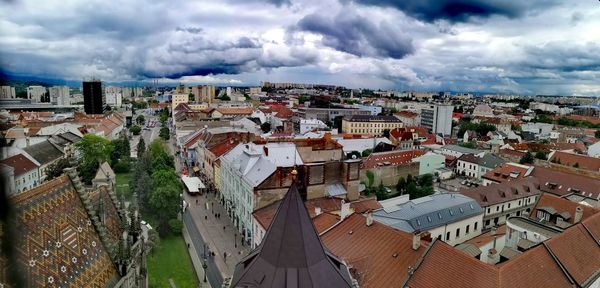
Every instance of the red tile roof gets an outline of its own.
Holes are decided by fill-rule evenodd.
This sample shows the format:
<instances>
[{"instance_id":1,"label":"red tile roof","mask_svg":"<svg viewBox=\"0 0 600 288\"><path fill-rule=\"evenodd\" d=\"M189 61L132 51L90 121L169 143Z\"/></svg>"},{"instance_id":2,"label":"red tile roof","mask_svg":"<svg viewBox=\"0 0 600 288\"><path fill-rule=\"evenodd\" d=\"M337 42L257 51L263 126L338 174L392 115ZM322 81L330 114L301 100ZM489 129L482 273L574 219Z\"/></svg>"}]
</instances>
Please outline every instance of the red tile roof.
<instances>
[{"instance_id":1,"label":"red tile roof","mask_svg":"<svg viewBox=\"0 0 600 288\"><path fill-rule=\"evenodd\" d=\"M239 141L233 140L234 139L230 139L216 145L209 149L213 154L215 157L219 157L232 149L236 146L238 145Z\"/></svg>"},{"instance_id":2,"label":"red tile roof","mask_svg":"<svg viewBox=\"0 0 600 288\"><path fill-rule=\"evenodd\" d=\"M253 113L253 108L249 107L230 107L226 108L225 107L221 108L217 108L216 110L220 112L221 114L226 115L249 115Z\"/></svg>"},{"instance_id":3,"label":"red tile roof","mask_svg":"<svg viewBox=\"0 0 600 288\"><path fill-rule=\"evenodd\" d=\"M411 111L404 110L394 114L397 116L407 118L415 118L419 116L419 114Z\"/></svg>"},{"instance_id":4,"label":"red tile roof","mask_svg":"<svg viewBox=\"0 0 600 288\"><path fill-rule=\"evenodd\" d=\"M593 280L592 276L596 275L600 270L600 246L592 237L588 232L583 225L575 225L562 233L552 238L545 243L548 248L579 285L584 287L588 284L590 280ZM596 221L600 221L600 218L594 217Z\"/></svg>"},{"instance_id":5,"label":"red tile roof","mask_svg":"<svg viewBox=\"0 0 600 288\"><path fill-rule=\"evenodd\" d=\"M562 271L546 248L542 245L533 248L516 258L497 266L490 265L468 255L440 241L435 241L423 260L407 283L407 287L415 288L426 287L445 287L452 288L457 287L466 288L491 287L508 288L521 287L525 288L534 287L557 288L571 286L567 277Z\"/></svg>"},{"instance_id":6,"label":"red tile roof","mask_svg":"<svg viewBox=\"0 0 600 288\"><path fill-rule=\"evenodd\" d=\"M465 242L467 244L472 244L478 247L482 247L491 242L494 240L495 236L491 234L491 230L487 232L473 238ZM502 225L497 228L496 233L496 237L499 237L506 234L506 225Z\"/></svg>"},{"instance_id":7,"label":"red tile roof","mask_svg":"<svg viewBox=\"0 0 600 288\"><path fill-rule=\"evenodd\" d=\"M459 192L464 195L472 198L478 202L480 206L484 207L513 200L540 194L538 180L534 178L529 177L522 179L509 182L505 182L498 184L494 184L487 186L480 186L476 188L462 189Z\"/></svg>"},{"instance_id":8,"label":"red tile roof","mask_svg":"<svg viewBox=\"0 0 600 288\"><path fill-rule=\"evenodd\" d=\"M528 166L523 165L514 163L505 163L499 166L483 175L482 178L490 180L499 183L503 182L512 181L523 178L529 169Z\"/></svg>"},{"instance_id":9,"label":"red tile roof","mask_svg":"<svg viewBox=\"0 0 600 288\"><path fill-rule=\"evenodd\" d=\"M600 158L589 157L589 156L556 151L548 160L551 162L567 166L576 167L580 169L597 172L600 172Z\"/></svg>"},{"instance_id":10,"label":"red tile roof","mask_svg":"<svg viewBox=\"0 0 600 288\"><path fill-rule=\"evenodd\" d=\"M292 110L284 106L278 105L271 105L270 107L271 111L276 113L275 116L282 119L288 119L292 118L294 114Z\"/></svg>"},{"instance_id":11,"label":"red tile roof","mask_svg":"<svg viewBox=\"0 0 600 288\"><path fill-rule=\"evenodd\" d=\"M364 159L361 165L363 169L368 169L375 168L379 166L388 165L392 165L394 166L399 165L410 164L414 158L424 155L427 152L420 150L408 150L404 151L395 151L375 153L370 154L366 159Z\"/></svg>"},{"instance_id":12,"label":"red tile roof","mask_svg":"<svg viewBox=\"0 0 600 288\"><path fill-rule=\"evenodd\" d=\"M33 162L28 158L22 154L18 154L0 161L0 163L10 166L14 169L14 176L19 176L26 173L30 171L38 168L39 166Z\"/></svg>"},{"instance_id":13,"label":"red tile roof","mask_svg":"<svg viewBox=\"0 0 600 288\"><path fill-rule=\"evenodd\" d=\"M439 288L446 287L450 288L457 287L465 288L498 287L498 275L495 267L484 263L456 249L441 241L434 240L432 246L425 256L423 261L418 267L407 283L406 287L414 288L421 287L434 287Z\"/></svg>"},{"instance_id":14,"label":"red tile roof","mask_svg":"<svg viewBox=\"0 0 600 288\"><path fill-rule=\"evenodd\" d=\"M539 180L540 186L540 190L546 192L561 196L572 194L576 194L583 195L587 197L597 198L600 194L600 179L585 176L577 174L560 171L557 170L539 166L536 165L530 176Z\"/></svg>"},{"instance_id":15,"label":"red tile roof","mask_svg":"<svg viewBox=\"0 0 600 288\"><path fill-rule=\"evenodd\" d=\"M322 233L336 224L340 219L341 218L337 215L329 213L322 213L312 218L313 222L313 223L318 234Z\"/></svg>"},{"instance_id":16,"label":"red tile roof","mask_svg":"<svg viewBox=\"0 0 600 288\"><path fill-rule=\"evenodd\" d=\"M370 226L366 226L366 218L359 214L353 214L321 236L322 243L335 255L349 265L353 277L358 281L360 287L401 287L402 283L407 279L409 267L414 267L417 261L423 254L426 248L422 245L416 251L412 249L412 235L389 227L376 221Z\"/></svg>"},{"instance_id":17,"label":"red tile roof","mask_svg":"<svg viewBox=\"0 0 600 288\"><path fill-rule=\"evenodd\" d=\"M547 193L543 193L538 200L530 213L534 218L537 213L538 208L545 207L551 207L555 209L557 214L558 213L568 212L571 216L568 222L574 225L574 217L575 211L577 207L581 207L583 210L583 215L581 220L584 220L599 212L600 210L589 206L580 204L576 202Z\"/></svg>"}]
</instances>

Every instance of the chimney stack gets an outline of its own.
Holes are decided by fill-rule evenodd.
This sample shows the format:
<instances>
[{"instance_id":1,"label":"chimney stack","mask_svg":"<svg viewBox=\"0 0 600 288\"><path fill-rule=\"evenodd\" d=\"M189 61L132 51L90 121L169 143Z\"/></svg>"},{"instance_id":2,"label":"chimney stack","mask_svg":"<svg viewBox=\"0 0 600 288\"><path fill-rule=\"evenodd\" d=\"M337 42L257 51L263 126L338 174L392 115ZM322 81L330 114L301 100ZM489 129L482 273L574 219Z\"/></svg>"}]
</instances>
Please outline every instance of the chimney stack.
<instances>
[{"instance_id":1,"label":"chimney stack","mask_svg":"<svg viewBox=\"0 0 600 288\"><path fill-rule=\"evenodd\" d=\"M412 237L412 249L416 251L419 249L421 242L420 242L421 240L420 231L416 230L418 231L414 231Z\"/></svg>"},{"instance_id":2,"label":"chimney stack","mask_svg":"<svg viewBox=\"0 0 600 288\"><path fill-rule=\"evenodd\" d=\"M346 203L343 199L342 201L340 215L341 220L343 220L350 215L350 203Z\"/></svg>"},{"instance_id":3,"label":"chimney stack","mask_svg":"<svg viewBox=\"0 0 600 288\"><path fill-rule=\"evenodd\" d=\"M583 216L583 208L582 210L581 206L577 206L575 210L574 220L574 224L576 224L580 222Z\"/></svg>"},{"instance_id":4,"label":"chimney stack","mask_svg":"<svg viewBox=\"0 0 600 288\"><path fill-rule=\"evenodd\" d=\"M366 218L366 226L371 226L373 223L373 214L371 210L370 209L367 213Z\"/></svg>"},{"instance_id":5,"label":"chimney stack","mask_svg":"<svg viewBox=\"0 0 600 288\"><path fill-rule=\"evenodd\" d=\"M499 254L495 248L493 248L488 250L487 259L487 263L490 264L494 265L498 263L500 260Z\"/></svg>"},{"instance_id":6,"label":"chimney stack","mask_svg":"<svg viewBox=\"0 0 600 288\"><path fill-rule=\"evenodd\" d=\"M315 216L317 216L321 214L322 212L321 208L319 207L315 207L314 210Z\"/></svg>"}]
</instances>

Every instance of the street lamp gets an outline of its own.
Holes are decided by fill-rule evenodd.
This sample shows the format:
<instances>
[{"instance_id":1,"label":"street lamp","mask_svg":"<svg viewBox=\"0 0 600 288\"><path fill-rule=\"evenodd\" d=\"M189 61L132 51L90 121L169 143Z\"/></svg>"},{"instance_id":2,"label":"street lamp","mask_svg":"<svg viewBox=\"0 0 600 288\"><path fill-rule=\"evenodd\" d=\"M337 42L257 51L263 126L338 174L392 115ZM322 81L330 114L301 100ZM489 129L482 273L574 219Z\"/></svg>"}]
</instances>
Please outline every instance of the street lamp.
<instances>
[{"instance_id":1,"label":"street lamp","mask_svg":"<svg viewBox=\"0 0 600 288\"><path fill-rule=\"evenodd\" d=\"M204 270L204 278L203 280L206 284L207 280L207 261L206 256L203 260L203 266L202 266Z\"/></svg>"}]
</instances>

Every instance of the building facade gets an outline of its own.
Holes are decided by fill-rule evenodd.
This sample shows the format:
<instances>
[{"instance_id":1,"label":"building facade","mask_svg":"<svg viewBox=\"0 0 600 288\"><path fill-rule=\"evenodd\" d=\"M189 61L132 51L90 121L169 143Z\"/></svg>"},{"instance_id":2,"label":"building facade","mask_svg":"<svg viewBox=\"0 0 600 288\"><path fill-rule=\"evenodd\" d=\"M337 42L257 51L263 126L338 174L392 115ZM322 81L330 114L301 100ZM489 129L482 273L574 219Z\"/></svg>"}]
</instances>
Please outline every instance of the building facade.
<instances>
[{"instance_id":1,"label":"building facade","mask_svg":"<svg viewBox=\"0 0 600 288\"><path fill-rule=\"evenodd\" d=\"M31 102L42 102L42 98L44 97L47 92L47 91L46 87L40 86L28 86L27 89L27 97L33 101Z\"/></svg>"},{"instance_id":2,"label":"building facade","mask_svg":"<svg viewBox=\"0 0 600 288\"><path fill-rule=\"evenodd\" d=\"M403 128L403 123L399 119L394 116L383 116L361 115L355 115L351 116L345 116L342 121L342 133L359 134L365 134L382 135L385 130L390 131L396 128Z\"/></svg>"},{"instance_id":3,"label":"building facade","mask_svg":"<svg viewBox=\"0 0 600 288\"><path fill-rule=\"evenodd\" d=\"M0 161L0 163L11 167L13 172L14 186L14 192L19 193L32 188L40 184L40 179L39 164L31 160L22 154L18 154Z\"/></svg>"},{"instance_id":4,"label":"building facade","mask_svg":"<svg viewBox=\"0 0 600 288\"><path fill-rule=\"evenodd\" d=\"M100 80L92 80L90 81L84 81L83 84L84 110L86 114L103 114L106 103L105 93L103 93L102 84Z\"/></svg>"},{"instance_id":5,"label":"building facade","mask_svg":"<svg viewBox=\"0 0 600 288\"><path fill-rule=\"evenodd\" d=\"M453 105L439 105L430 105L429 107L421 109L421 125L429 129L433 133L437 134L441 134L445 136L451 135L452 131L452 119Z\"/></svg>"},{"instance_id":6,"label":"building facade","mask_svg":"<svg viewBox=\"0 0 600 288\"><path fill-rule=\"evenodd\" d=\"M16 98L15 87L7 86L1 86L0 89L0 99L12 99Z\"/></svg>"},{"instance_id":7,"label":"building facade","mask_svg":"<svg viewBox=\"0 0 600 288\"><path fill-rule=\"evenodd\" d=\"M54 86L49 88L49 90L50 102L55 105L70 105L70 90L68 86Z\"/></svg>"}]
</instances>

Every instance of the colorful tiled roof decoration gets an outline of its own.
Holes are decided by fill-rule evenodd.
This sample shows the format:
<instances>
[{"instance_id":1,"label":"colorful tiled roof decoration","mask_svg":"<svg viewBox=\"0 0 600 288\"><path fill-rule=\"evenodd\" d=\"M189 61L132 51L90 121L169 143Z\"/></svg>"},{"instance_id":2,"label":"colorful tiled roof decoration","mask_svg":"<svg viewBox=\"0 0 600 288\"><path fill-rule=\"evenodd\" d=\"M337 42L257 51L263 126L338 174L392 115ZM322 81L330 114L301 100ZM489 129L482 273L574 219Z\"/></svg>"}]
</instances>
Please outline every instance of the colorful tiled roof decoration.
<instances>
[{"instance_id":1,"label":"colorful tiled roof decoration","mask_svg":"<svg viewBox=\"0 0 600 288\"><path fill-rule=\"evenodd\" d=\"M16 217L14 225L19 228L19 238L15 242L17 265L27 283L26 287L99 287L112 286L119 280L119 275L100 236L107 231L99 232L98 217L90 217L90 209L86 207L87 197L82 197L76 188L77 186L66 174L44 183L32 189L16 195L11 199ZM5 283L6 279L1 279L7 275L0 274L0 283Z\"/></svg>"}]
</instances>

